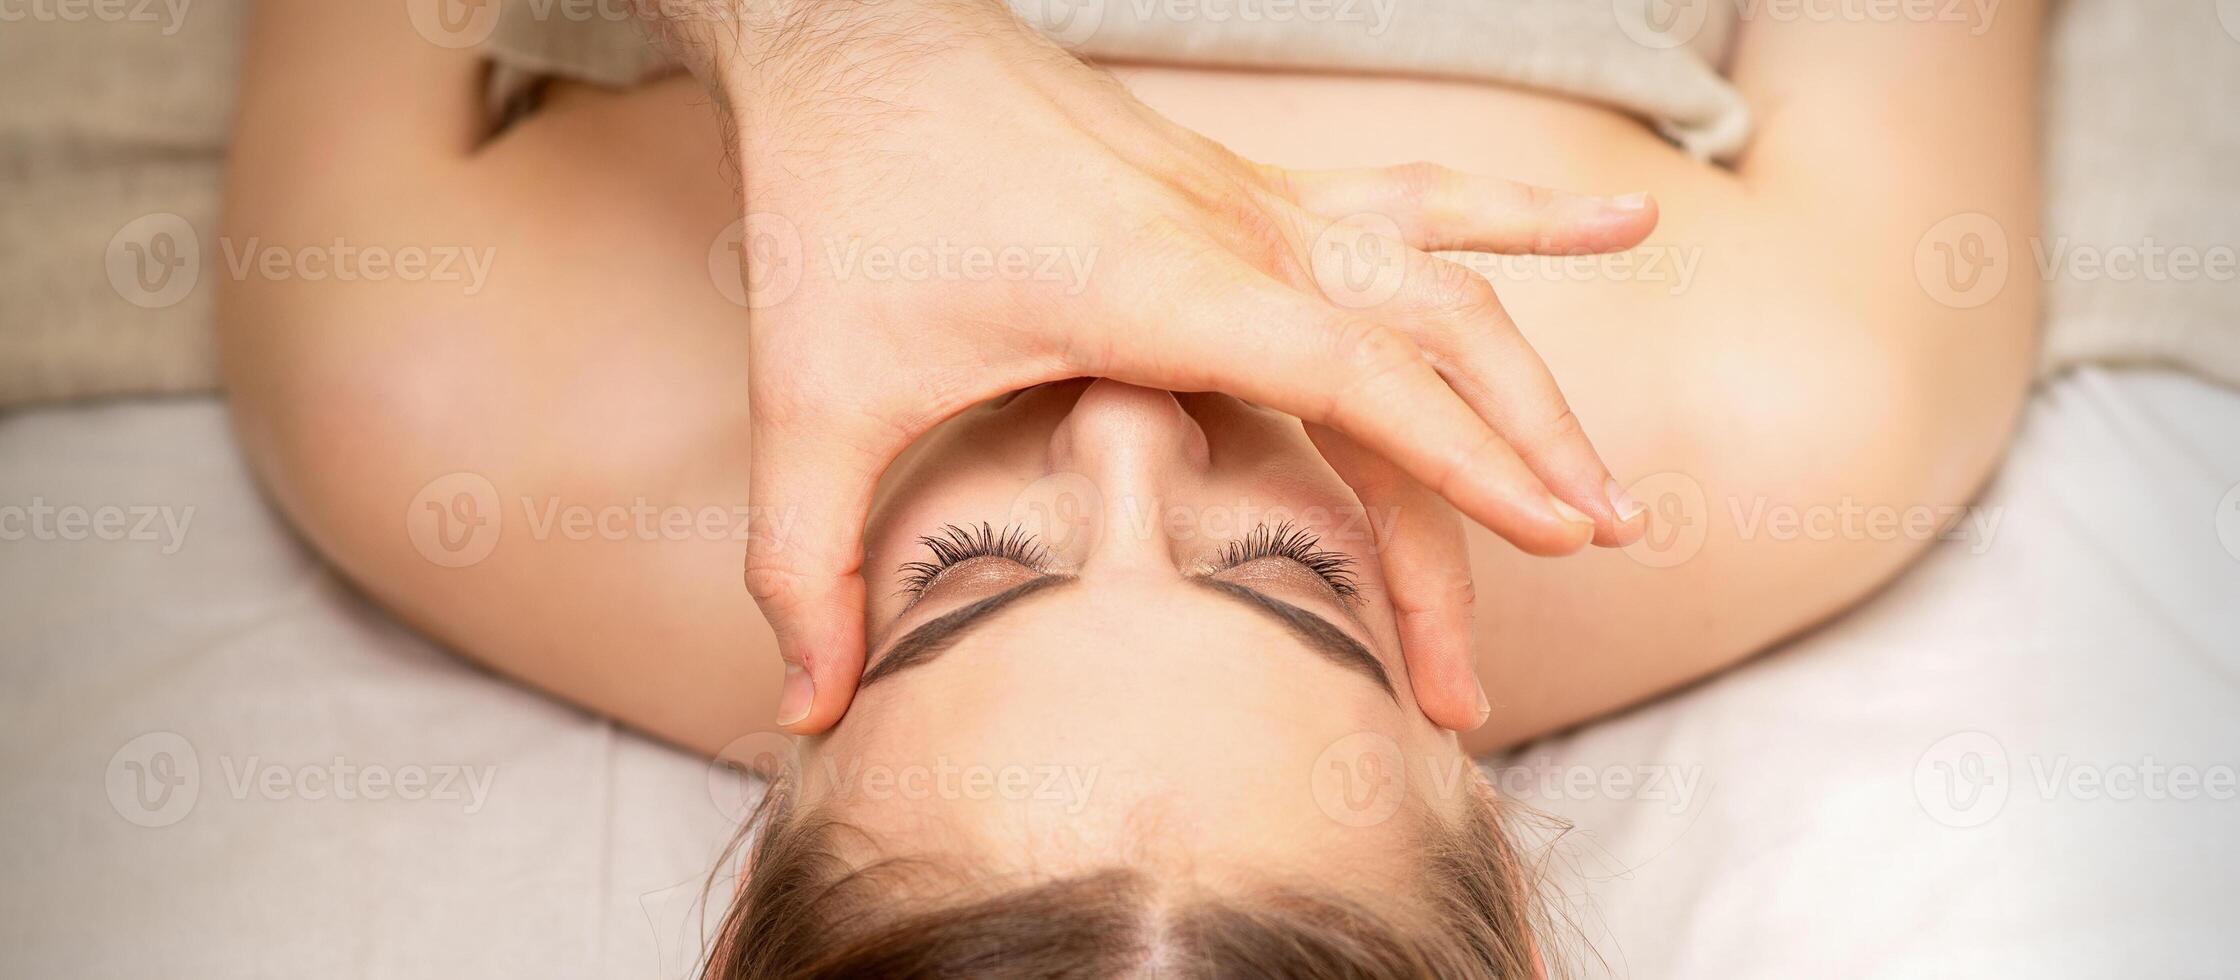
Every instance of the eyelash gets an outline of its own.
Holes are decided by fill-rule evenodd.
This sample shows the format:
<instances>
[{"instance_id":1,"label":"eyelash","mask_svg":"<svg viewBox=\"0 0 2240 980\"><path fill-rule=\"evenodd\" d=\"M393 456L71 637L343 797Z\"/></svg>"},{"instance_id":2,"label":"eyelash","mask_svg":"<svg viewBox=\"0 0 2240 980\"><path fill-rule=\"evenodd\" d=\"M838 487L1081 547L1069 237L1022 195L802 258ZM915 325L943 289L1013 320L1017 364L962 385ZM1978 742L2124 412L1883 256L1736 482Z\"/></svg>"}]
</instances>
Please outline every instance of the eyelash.
<instances>
[{"instance_id":1,"label":"eyelash","mask_svg":"<svg viewBox=\"0 0 2240 980\"><path fill-rule=\"evenodd\" d=\"M1037 571L1045 570L1046 552L1034 537L1015 525L998 532L990 524L982 523L973 529L953 524L946 525L935 534L920 537L918 541L932 553L931 560L906 563L900 569L904 574L902 594L916 598L945 570L963 562L982 557L1004 558Z\"/></svg>"},{"instance_id":2,"label":"eyelash","mask_svg":"<svg viewBox=\"0 0 2240 980\"><path fill-rule=\"evenodd\" d=\"M905 563L900 569L904 576L900 594L916 599L943 571L967 561L988 556L1005 559L1037 571L1045 571L1046 551L1033 536L1014 524L999 531L986 522L970 528L952 524L943 526L938 533L920 537L919 541L932 553L930 560ZM1322 578L1341 599L1353 602L1360 594L1352 573L1353 559L1341 553L1320 549L1318 536L1287 521L1273 525L1259 524L1243 538L1230 541L1223 548L1216 569L1225 570L1264 558L1279 557L1294 561Z\"/></svg>"},{"instance_id":3,"label":"eyelash","mask_svg":"<svg viewBox=\"0 0 2240 980\"><path fill-rule=\"evenodd\" d=\"M1272 526L1264 523L1256 527L1242 539L1232 540L1225 545L1218 564L1221 569L1233 568L1262 558L1281 557L1298 563L1321 577L1340 598L1349 602L1359 598L1359 589L1351 571L1353 559L1341 553L1320 549L1318 536L1285 520Z\"/></svg>"}]
</instances>

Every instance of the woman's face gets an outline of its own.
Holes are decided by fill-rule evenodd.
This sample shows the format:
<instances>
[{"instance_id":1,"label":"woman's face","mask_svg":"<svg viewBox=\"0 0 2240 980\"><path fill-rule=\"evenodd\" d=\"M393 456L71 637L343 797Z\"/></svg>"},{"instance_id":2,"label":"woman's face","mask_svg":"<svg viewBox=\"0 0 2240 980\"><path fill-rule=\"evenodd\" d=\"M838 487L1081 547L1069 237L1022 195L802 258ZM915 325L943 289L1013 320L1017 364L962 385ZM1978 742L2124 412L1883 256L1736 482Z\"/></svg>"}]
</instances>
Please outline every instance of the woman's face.
<instances>
[{"instance_id":1,"label":"woman's face","mask_svg":"<svg viewBox=\"0 0 2240 980\"><path fill-rule=\"evenodd\" d=\"M1114 863L1318 874L1334 863L1401 869L1410 827L1461 813L1473 775L1453 736L1426 722L1413 697L1374 549L1376 526L1394 516L1367 512L1312 448L1298 422L1218 395L1177 395L1100 380L1046 385L974 408L927 435L887 474L868 530L866 574L871 586L871 659L848 716L828 735L802 744L802 799L861 829L884 853L947 854L988 870L1058 876Z\"/></svg>"}]
</instances>

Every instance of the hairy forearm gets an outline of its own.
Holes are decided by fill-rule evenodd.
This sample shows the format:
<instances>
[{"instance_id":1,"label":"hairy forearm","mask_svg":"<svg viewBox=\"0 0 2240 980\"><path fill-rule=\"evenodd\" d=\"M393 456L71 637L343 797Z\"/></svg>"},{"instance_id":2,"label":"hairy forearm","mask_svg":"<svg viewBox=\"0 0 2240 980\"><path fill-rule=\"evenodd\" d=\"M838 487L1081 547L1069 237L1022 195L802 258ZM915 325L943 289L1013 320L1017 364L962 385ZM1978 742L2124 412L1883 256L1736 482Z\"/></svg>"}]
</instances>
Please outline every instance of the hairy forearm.
<instances>
[{"instance_id":1,"label":"hairy forearm","mask_svg":"<svg viewBox=\"0 0 2240 980\"><path fill-rule=\"evenodd\" d=\"M683 63L732 111L872 95L863 89L891 88L897 64L915 62L926 54L975 41L1031 35L1001 0L637 0L639 15L656 39Z\"/></svg>"}]
</instances>

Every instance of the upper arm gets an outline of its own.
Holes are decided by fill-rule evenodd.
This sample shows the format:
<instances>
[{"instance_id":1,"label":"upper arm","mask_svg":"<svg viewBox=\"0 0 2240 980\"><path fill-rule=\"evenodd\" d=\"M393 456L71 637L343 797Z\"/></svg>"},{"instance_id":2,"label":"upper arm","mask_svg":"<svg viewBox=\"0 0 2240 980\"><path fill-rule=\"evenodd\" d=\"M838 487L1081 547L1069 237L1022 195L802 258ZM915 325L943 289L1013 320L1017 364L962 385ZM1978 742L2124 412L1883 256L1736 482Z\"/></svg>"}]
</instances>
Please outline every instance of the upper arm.
<instances>
[{"instance_id":1,"label":"upper arm","mask_svg":"<svg viewBox=\"0 0 2240 980\"><path fill-rule=\"evenodd\" d=\"M2037 228L2035 94L2042 1L2001 3L1991 24L1817 22L1760 18L1744 26L1732 69L1760 127L1729 183L1666 203L1666 225L1647 246L1697 260L1700 271L1687 290L1595 306L1596 315L1534 335L1605 456L1651 508L1651 536L1635 547L1550 561L1528 558L1473 530L1473 566L1480 585L1479 666L1497 706L1492 723L1471 737L1474 749L1512 744L1662 693L1729 666L1858 603L1922 553L1942 527L1919 528L1921 514L1950 521L1973 497L2001 457L2031 380L2038 288L2025 257ZM1867 511L1911 523L1896 535L1856 523ZM1768 517L1819 522L1802 529L1768 523ZM1554 322L1554 304L1519 323ZM1565 303L1602 301L1575 292Z\"/></svg>"}]
</instances>

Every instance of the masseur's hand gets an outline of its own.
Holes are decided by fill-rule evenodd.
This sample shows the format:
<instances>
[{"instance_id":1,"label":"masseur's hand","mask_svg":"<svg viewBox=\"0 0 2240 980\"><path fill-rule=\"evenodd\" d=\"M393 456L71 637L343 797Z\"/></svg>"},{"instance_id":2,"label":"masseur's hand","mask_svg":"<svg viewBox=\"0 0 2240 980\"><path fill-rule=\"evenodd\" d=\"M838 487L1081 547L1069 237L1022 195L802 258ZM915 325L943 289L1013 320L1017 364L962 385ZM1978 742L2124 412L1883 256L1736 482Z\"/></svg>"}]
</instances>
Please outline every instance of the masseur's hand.
<instances>
[{"instance_id":1,"label":"masseur's hand","mask_svg":"<svg viewBox=\"0 0 2240 980\"><path fill-rule=\"evenodd\" d=\"M802 734L825 729L843 715L866 657L861 534L877 477L916 436L972 403L1048 380L1095 375L1168 390L1225 392L1336 431L1528 552L1553 555L1639 536L1638 514L1619 515L1607 488L1615 485L1544 367L1481 277L1425 253L1431 249L1560 253L1626 249L1655 224L1650 202L1577 197L1426 166L1305 174L1254 164L1148 110L1112 79L1051 45L990 0L825 0L743 11L744 29L683 20L669 25L682 52L724 104L734 128L746 209L742 258L750 332L753 526L745 574L788 663L780 724ZM1421 532L1388 545L1387 567L1440 562L1450 578L1456 558ZM1467 728L1475 711L1428 708L1435 722Z\"/></svg>"}]
</instances>

